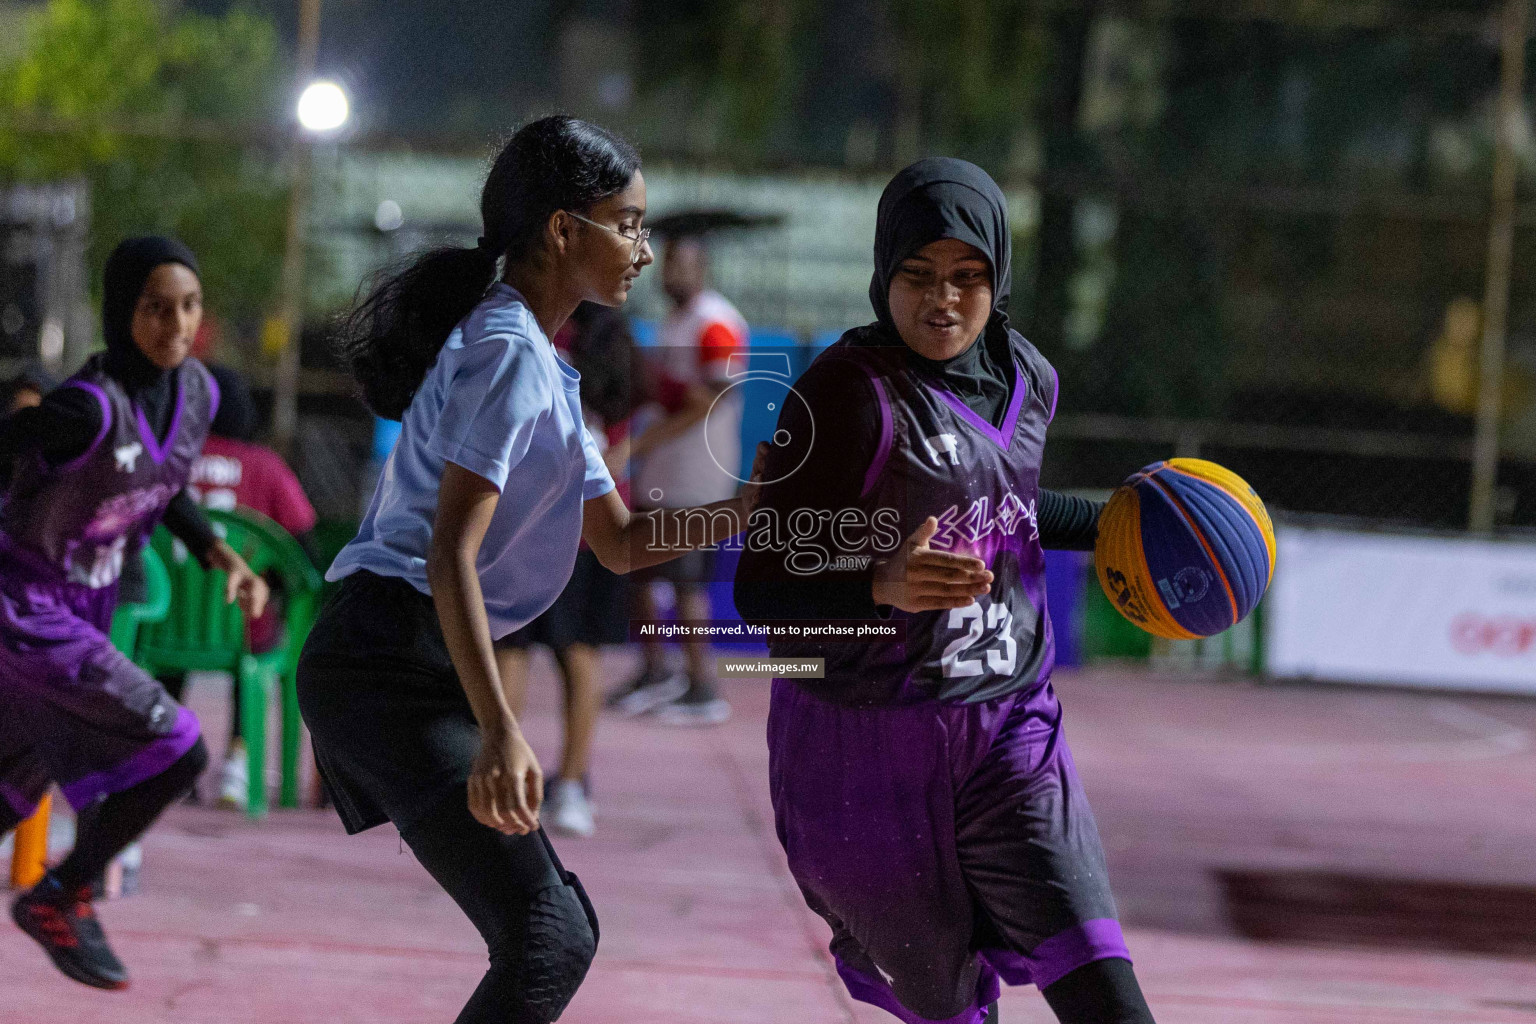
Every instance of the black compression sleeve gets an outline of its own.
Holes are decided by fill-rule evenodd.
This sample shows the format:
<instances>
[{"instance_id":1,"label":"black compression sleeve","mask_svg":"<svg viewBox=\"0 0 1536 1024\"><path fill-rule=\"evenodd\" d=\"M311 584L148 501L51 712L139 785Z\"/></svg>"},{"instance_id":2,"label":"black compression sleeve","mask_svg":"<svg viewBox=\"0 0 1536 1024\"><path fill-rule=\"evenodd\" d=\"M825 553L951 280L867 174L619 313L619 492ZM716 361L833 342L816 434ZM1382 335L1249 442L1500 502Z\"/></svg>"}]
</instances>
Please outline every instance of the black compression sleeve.
<instances>
[{"instance_id":1,"label":"black compression sleeve","mask_svg":"<svg viewBox=\"0 0 1536 1024\"><path fill-rule=\"evenodd\" d=\"M737 610L748 621L783 619L869 619L879 615L871 595L873 560L860 569L830 562L840 554L869 555L869 529L845 529L841 539L834 524L839 512L859 509L863 477L877 447L880 430L879 409L866 372L849 362L821 359L794 384L804 402L785 402L777 426L792 438L815 437L803 464L796 467L789 460L798 460L805 449L794 444L770 449L763 479L778 481L765 486L744 537L746 542L736 576L734 593ZM860 542L859 550L850 550L848 541Z\"/></svg>"},{"instance_id":2,"label":"black compression sleeve","mask_svg":"<svg viewBox=\"0 0 1536 1024\"><path fill-rule=\"evenodd\" d=\"M1142 993L1130 962L1122 958L1108 958L1083 965L1042 990L1042 994L1061 1024L1156 1024Z\"/></svg>"},{"instance_id":3,"label":"black compression sleeve","mask_svg":"<svg viewBox=\"0 0 1536 1024\"><path fill-rule=\"evenodd\" d=\"M52 871L55 877L68 891L92 883L114 857L143 834L168 805L189 791L208 763L206 745L199 738L193 747L160 773L105 798L82 811L75 844L70 854Z\"/></svg>"},{"instance_id":4,"label":"black compression sleeve","mask_svg":"<svg viewBox=\"0 0 1536 1024\"><path fill-rule=\"evenodd\" d=\"M1093 550L1096 541L1099 518L1105 503L1043 489L1038 493L1037 522L1042 548L1058 550Z\"/></svg>"},{"instance_id":5,"label":"black compression sleeve","mask_svg":"<svg viewBox=\"0 0 1536 1024\"><path fill-rule=\"evenodd\" d=\"M85 453L94 441L102 426L102 411L96 396L82 388L70 386L57 388L44 397L40 406L24 409L0 421L0 460L10 460L32 453L40 454L52 466L61 465Z\"/></svg>"},{"instance_id":6,"label":"black compression sleeve","mask_svg":"<svg viewBox=\"0 0 1536 1024\"><path fill-rule=\"evenodd\" d=\"M171 533L182 541L204 567L208 568L208 555L218 539L210 523L191 496L184 489L174 497L168 506L163 518L164 524Z\"/></svg>"}]
</instances>

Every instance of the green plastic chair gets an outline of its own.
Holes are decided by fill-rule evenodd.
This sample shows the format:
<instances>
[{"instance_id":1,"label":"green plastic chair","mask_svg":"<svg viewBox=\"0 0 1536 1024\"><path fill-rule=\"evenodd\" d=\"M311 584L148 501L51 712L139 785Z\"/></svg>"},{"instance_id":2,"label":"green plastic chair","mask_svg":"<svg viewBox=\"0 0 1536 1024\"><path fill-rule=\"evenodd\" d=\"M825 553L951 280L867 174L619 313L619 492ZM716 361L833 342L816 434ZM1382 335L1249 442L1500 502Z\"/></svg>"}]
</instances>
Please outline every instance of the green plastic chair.
<instances>
[{"instance_id":1,"label":"green plastic chair","mask_svg":"<svg viewBox=\"0 0 1536 1024\"><path fill-rule=\"evenodd\" d=\"M110 626L109 638L115 647L130 659L135 659L140 625L162 622L168 615L171 603L171 582L165 563L152 547L146 546L140 551L146 586L146 598L143 602L123 603L116 606Z\"/></svg>"},{"instance_id":2,"label":"green plastic chair","mask_svg":"<svg viewBox=\"0 0 1536 1024\"><path fill-rule=\"evenodd\" d=\"M285 599L284 636L278 648L255 655L247 647L244 618L236 605L225 603L226 573L206 570L163 527L156 530L151 544L165 562L172 584L171 608L164 621L141 628L136 660L154 675L168 671L226 671L239 678L241 693L239 712L247 751L249 787L246 813L254 819L265 815L268 805L265 782L267 710L272 682L280 683L282 734L280 807L297 807L301 726L294 675L300 651L317 614L321 579L296 540L270 519L248 510L206 510L215 528L258 574L272 572L282 579Z\"/></svg>"}]
</instances>

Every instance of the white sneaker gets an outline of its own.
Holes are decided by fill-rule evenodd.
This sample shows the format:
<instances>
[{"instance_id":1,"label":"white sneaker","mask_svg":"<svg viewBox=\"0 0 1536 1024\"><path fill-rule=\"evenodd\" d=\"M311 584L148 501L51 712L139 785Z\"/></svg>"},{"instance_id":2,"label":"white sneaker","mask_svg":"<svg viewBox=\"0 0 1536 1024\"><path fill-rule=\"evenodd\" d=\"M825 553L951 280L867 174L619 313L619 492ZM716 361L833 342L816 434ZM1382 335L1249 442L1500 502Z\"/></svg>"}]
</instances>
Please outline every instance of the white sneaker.
<instances>
[{"instance_id":1,"label":"white sneaker","mask_svg":"<svg viewBox=\"0 0 1536 1024\"><path fill-rule=\"evenodd\" d=\"M549 785L541 817L548 823L550 829L560 834L583 838L590 837L595 832L594 810L583 783L579 780L558 778Z\"/></svg>"},{"instance_id":2,"label":"white sneaker","mask_svg":"<svg viewBox=\"0 0 1536 1024\"><path fill-rule=\"evenodd\" d=\"M605 703L608 708L625 717L640 716L681 696L689 690L686 676L679 671L658 674L644 673L609 695Z\"/></svg>"},{"instance_id":3,"label":"white sneaker","mask_svg":"<svg viewBox=\"0 0 1536 1024\"><path fill-rule=\"evenodd\" d=\"M689 684L684 693L677 698L656 708L652 713L652 718L661 724L687 727L720 725L730 718L732 709L729 703L718 695L711 683L695 681Z\"/></svg>"},{"instance_id":4,"label":"white sneaker","mask_svg":"<svg viewBox=\"0 0 1536 1024\"><path fill-rule=\"evenodd\" d=\"M219 793L219 802L221 806L242 810L246 808L249 789L247 756L243 749L228 755L221 770Z\"/></svg>"}]
</instances>

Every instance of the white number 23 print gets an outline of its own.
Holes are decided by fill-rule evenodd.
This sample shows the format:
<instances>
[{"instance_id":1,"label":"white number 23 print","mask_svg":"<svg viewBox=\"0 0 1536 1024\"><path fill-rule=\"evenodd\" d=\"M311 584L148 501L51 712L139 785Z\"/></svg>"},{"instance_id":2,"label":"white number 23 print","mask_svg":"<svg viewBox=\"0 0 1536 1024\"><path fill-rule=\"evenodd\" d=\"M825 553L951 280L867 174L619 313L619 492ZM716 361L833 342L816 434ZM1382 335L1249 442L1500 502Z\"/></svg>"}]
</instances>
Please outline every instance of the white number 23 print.
<instances>
[{"instance_id":1,"label":"white number 23 print","mask_svg":"<svg viewBox=\"0 0 1536 1024\"><path fill-rule=\"evenodd\" d=\"M978 676L986 670L999 674L1009 674L1014 671L1018 644L1012 635L1012 615L1005 603L991 603L984 609L978 602L949 611L948 626L950 630L966 630L963 634L947 644L941 656L943 677L951 679Z\"/></svg>"}]
</instances>

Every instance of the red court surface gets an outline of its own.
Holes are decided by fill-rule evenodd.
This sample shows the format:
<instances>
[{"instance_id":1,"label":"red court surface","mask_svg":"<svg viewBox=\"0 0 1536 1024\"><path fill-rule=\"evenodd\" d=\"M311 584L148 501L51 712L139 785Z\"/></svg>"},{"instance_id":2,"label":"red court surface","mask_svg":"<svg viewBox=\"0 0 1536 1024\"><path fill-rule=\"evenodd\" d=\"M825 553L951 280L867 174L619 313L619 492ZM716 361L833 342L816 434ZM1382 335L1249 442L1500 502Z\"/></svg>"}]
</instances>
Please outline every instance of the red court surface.
<instances>
[{"instance_id":1,"label":"red court surface","mask_svg":"<svg viewBox=\"0 0 1536 1024\"><path fill-rule=\"evenodd\" d=\"M1059 678L1071 740L1103 831L1133 955L1152 1006L1162 1024L1498 1024L1536 1021L1536 702L1396 692L1250 685L1245 682L1096 672ZM330 811L277 812L260 825L214 809L176 807L147 839L142 893L102 905L102 916L135 980L127 993L97 993L62 978L7 920L0 930L0 1021L56 1024L449 1023L474 986L485 962L477 935L386 827L348 839ZM766 684L727 683L737 714L724 728L693 731L605 719L594 773L600 830L592 840L556 840L564 860L583 877L603 921L599 958L563 1021L619 1024L879 1022L894 1019L846 998L824 952L826 928L803 908L774 839L766 790ZM554 686L541 667L528 727L547 765L555 759ZM1006 992L999 1017L1007 1024L1053 1020L1032 988ZM214 686L195 704L216 736L224 714Z\"/></svg>"}]
</instances>

